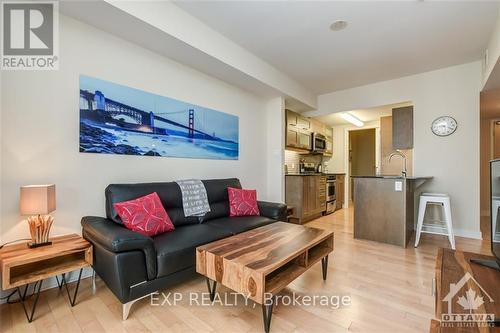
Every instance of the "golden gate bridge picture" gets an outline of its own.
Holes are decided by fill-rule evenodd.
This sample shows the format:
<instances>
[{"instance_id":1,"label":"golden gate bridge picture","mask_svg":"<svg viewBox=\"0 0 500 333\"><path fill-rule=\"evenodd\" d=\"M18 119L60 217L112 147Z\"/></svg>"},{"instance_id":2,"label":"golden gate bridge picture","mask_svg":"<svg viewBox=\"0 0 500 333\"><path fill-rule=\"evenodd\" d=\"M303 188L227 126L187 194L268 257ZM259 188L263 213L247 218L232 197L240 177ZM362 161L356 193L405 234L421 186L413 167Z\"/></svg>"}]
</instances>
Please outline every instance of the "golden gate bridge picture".
<instances>
[{"instance_id":1,"label":"golden gate bridge picture","mask_svg":"<svg viewBox=\"0 0 500 333\"><path fill-rule=\"evenodd\" d=\"M80 152L91 153L116 154L215 159L238 159L239 120L237 116L158 95L106 81L82 75L80 79Z\"/></svg>"}]
</instances>

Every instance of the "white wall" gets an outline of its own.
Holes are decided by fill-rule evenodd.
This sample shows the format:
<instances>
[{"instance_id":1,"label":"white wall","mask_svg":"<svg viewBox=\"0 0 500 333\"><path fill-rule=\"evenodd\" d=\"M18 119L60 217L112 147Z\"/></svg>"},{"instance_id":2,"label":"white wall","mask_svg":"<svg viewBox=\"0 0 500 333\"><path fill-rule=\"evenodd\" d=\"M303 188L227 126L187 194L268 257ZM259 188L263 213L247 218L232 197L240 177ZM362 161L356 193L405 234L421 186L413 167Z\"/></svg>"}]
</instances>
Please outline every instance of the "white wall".
<instances>
[{"instance_id":1,"label":"white wall","mask_svg":"<svg viewBox=\"0 0 500 333\"><path fill-rule=\"evenodd\" d=\"M412 100L414 107L414 175L419 176L434 176L433 180L424 186L426 191L449 193L451 197L454 228L458 236L480 237L479 210L479 94L481 87L481 61L470 63L388 81L381 82L318 96L318 110L313 115L323 115L346 110L360 109ZM440 115L452 115L458 122L458 128L456 133L448 137L441 138L433 135L430 129L431 122Z\"/></svg>"},{"instance_id":2,"label":"white wall","mask_svg":"<svg viewBox=\"0 0 500 333\"><path fill-rule=\"evenodd\" d=\"M488 54L488 63L484 64L483 73L483 80L482 82L484 86L488 80L494 68L497 64L500 59L500 8L499 8L497 21L492 33L492 35L488 44L487 50Z\"/></svg>"},{"instance_id":3,"label":"white wall","mask_svg":"<svg viewBox=\"0 0 500 333\"><path fill-rule=\"evenodd\" d=\"M267 190L268 200L275 202L284 202L284 193L285 189L284 178L284 166L285 116L285 102L283 98L279 97L269 101L266 106L266 118L264 119L266 128L266 145L267 167ZM263 123L255 123L254 127L261 127Z\"/></svg>"},{"instance_id":4,"label":"white wall","mask_svg":"<svg viewBox=\"0 0 500 333\"><path fill-rule=\"evenodd\" d=\"M104 215L104 189L109 183L126 182L168 181L191 177L200 178L239 177L244 187L257 188L259 199L268 199L266 183L267 174L266 163L266 127L260 125L265 117L267 102L227 84L67 17L60 16L60 71L12 71L2 73L1 146L2 151L1 170L1 242L29 236L28 229L21 221L18 211L19 187L24 184L55 183L57 187L57 207L55 225L52 234L61 234L80 231L80 218L85 215ZM90 154L79 153L79 74L88 75L233 114L239 116L240 132L240 156L238 161L188 159Z\"/></svg>"}]
</instances>

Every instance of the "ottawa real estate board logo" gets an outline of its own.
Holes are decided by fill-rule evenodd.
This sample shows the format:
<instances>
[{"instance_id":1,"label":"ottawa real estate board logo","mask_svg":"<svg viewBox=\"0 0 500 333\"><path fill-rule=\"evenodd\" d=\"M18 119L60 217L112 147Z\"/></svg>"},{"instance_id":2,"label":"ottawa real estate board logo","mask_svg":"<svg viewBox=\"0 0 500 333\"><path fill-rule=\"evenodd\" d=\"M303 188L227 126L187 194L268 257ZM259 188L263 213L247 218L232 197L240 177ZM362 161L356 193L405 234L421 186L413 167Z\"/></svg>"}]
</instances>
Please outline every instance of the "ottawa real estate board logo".
<instances>
[{"instance_id":1,"label":"ottawa real estate board logo","mask_svg":"<svg viewBox=\"0 0 500 333\"><path fill-rule=\"evenodd\" d=\"M459 328L475 327L479 328L484 327L491 327L495 326L495 314L487 312L486 303L491 304L495 302L492 298L472 276L468 271L457 283L451 283L448 294L444 296L443 301L447 303L447 308L443 311L441 321L441 326Z\"/></svg>"},{"instance_id":2,"label":"ottawa real estate board logo","mask_svg":"<svg viewBox=\"0 0 500 333\"><path fill-rule=\"evenodd\" d=\"M1 39L1 70L58 70L59 58L58 3L54 1L5 1L1 3L2 32Z\"/></svg>"}]
</instances>

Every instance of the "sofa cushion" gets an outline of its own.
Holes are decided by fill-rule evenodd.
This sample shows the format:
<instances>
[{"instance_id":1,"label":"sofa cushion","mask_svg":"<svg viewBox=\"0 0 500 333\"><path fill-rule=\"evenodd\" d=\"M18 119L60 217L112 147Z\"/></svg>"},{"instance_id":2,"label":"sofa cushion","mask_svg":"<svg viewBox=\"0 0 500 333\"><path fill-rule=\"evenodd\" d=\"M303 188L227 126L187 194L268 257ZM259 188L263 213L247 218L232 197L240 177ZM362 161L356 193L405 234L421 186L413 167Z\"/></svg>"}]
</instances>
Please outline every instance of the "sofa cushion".
<instances>
[{"instance_id":1,"label":"sofa cushion","mask_svg":"<svg viewBox=\"0 0 500 333\"><path fill-rule=\"evenodd\" d=\"M114 204L114 209L116 210L127 229L137 232L146 236L154 236L162 233L171 231L175 229L156 192L150 194L133 200L117 203Z\"/></svg>"},{"instance_id":2,"label":"sofa cushion","mask_svg":"<svg viewBox=\"0 0 500 333\"><path fill-rule=\"evenodd\" d=\"M183 209L181 190L177 183L173 182L162 182L160 183L115 184L111 184L105 189L106 203L106 210L107 218L117 223L122 224L121 220L113 206L114 203L131 200L155 192L157 193L164 207L175 226L179 226L189 224L196 224L200 222L199 217L185 217ZM202 221L224 216L229 216L229 207L227 191L227 187L241 188L240 181L234 177L229 179L224 179L202 180L206 189L211 211L201 218Z\"/></svg>"},{"instance_id":3,"label":"sofa cushion","mask_svg":"<svg viewBox=\"0 0 500 333\"><path fill-rule=\"evenodd\" d=\"M222 228L218 228L204 224L195 224L178 227L172 232L159 235L153 238L153 240L157 255L157 276L162 277L195 265L195 247L220 239L233 235L230 231Z\"/></svg>"},{"instance_id":4,"label":"sofa cushion","mask_svg":"<svg viewBox=\"0 0 500 333\"><path fill-rule=\"evenodd\" d=\"M204 180L203 182L206 188L211 211L206 214L202 217L200 217L200 222L203 223L207 221L223 217L228 217L230 212L229 203L228 191L227 190L229 187L238 189L242 187L238 179L229 179L221 183L221 180Z\"/></svg>"},{"instance_id":5,"label":"sofa cushion","mask_svg":"<svg viewBox=\"0 0 500 333\"><path fill-rule=\"evenodd\" d=\"M241 216L259 216L260 214L257 202L257 194L256 190L242 189L233 188L229 187L228 190L230 213L230 217Z\"/></svg>"},{"instance_id":6,"label":"sofa cushion","mask_svg":"<svg viewBox=\"0 0 500 333\"><path fill-rule=\"evenodd\" d=\"M276 222L277 221L263 216L242 216L240 217L227 217L211 220L206 223L207 226L219 228L230 232L233 234L238 234L245 231L249 230L266 225Z\"/></svg>"}]
</instances>

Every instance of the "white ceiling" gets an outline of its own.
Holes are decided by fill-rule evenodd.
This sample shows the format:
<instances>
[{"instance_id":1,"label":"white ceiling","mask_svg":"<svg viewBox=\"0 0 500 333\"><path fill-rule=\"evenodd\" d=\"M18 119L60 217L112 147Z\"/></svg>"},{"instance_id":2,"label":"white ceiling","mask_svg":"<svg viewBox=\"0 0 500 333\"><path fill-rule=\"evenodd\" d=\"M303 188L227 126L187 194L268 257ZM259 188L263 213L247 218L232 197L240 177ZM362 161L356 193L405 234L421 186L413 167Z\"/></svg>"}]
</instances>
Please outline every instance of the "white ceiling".
<instances>
[{"instance_id":1,"label":"white ceiling","mask_svg":"<svg viewBox=\"0 0 500 333\"><path fill-rule=\"evenodd\" d=\"M378 121L382 117L387 116L391 116L393 108L408 106L413 104L410 102L402 102L404 103L399 103L381 106L365 109L352 110L347 111L365 123L369 123L374 121ZM342 113L334 113L327 115L314 118L330 126L349 125L350 123L343 119L340 115Z\"/></svg>"},{"instance_id":2,"label":"white ceiling","mask_svg":"<svg viewBox=\"0 0 500 333\"><path fill-rule=\"evenodd\" d=\"M211 27L292 77L316 93L323 93L390 79L481 59L497 17L499 2L408 1L396 2L326 2L304 1L300 2L274 1L183 1L175 4ZM328 28L334 20L348 20L348 28L334 33Z\"/></svg>"}]
</instances>

